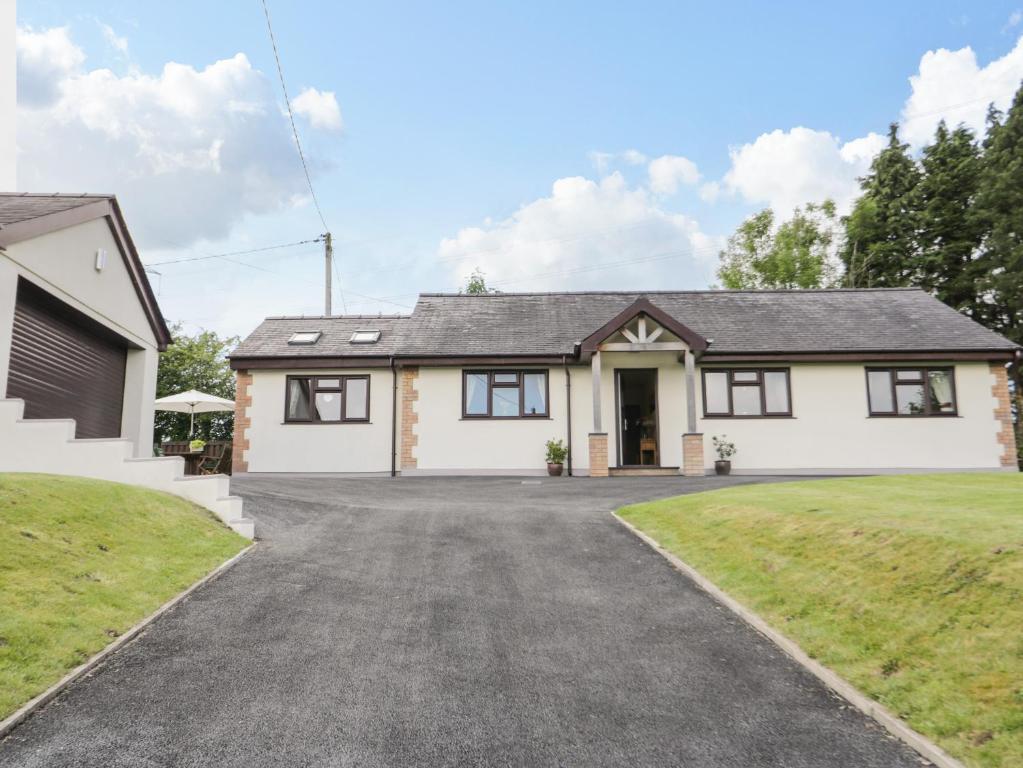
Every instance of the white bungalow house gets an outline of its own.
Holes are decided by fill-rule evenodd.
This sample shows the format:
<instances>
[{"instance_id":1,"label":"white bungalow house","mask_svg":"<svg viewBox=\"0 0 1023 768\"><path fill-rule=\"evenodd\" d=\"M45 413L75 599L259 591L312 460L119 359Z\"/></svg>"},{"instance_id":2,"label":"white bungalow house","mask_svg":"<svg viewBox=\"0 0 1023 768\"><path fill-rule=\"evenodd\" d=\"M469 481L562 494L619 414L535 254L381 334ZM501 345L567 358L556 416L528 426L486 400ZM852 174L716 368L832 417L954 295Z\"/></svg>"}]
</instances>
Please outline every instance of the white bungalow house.
<instances>
[{"instance_id":1,"label":"white bungalow house","mask_svg":"<svg viewBox=\"0 0 1023 768\"><path fill-rule=\"evenodd\" d=\"M570 474L597 476L653 471L699 475L713 470L712 436L725 436L737 446L733 471L744 473L868 473L938 470L1016 470L1016 453L1009 406L1006 367L1020 349L919 290L890 290L611 292L467 295L423 294L410 316L275 317L266 319L231 355L238 383L234 457L236 471L422 474L543 474L545 440L565 440Z\"/></svg>"}]
</instances>

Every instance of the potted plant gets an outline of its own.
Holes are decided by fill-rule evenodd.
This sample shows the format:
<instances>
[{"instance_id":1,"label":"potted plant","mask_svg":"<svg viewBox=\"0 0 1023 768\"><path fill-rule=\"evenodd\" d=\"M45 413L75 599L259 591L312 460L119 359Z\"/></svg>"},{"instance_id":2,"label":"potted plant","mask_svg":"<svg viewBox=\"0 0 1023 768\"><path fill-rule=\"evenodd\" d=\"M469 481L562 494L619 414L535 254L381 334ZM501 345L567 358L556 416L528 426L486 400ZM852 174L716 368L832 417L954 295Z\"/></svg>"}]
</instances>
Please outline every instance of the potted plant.
<instances>
[{"instance_id":1,"label":"potted plant","mask_svg":"<svg viewBox=\"0 0 1023 768\"><path fill-rule=\"evenodd\" d=\"M548 440L546 443L546 458L548 473L551 477L561 476L563 472L563 465L567 454L567 450L562 440Z\"/></svg>"},{"instance_id":2,"label":"potted plant","mask_svg":"<svg viewBox=\"0 0 1023 768\"><path fill-rule=\"evenodd\" d=\"M735 444L725 439L727 436L724 435L720 437L713 436L713 445L718 456L718 460L715 461L715 470L717 475L726 475L730 474L731 466L731 458L736 452Z\"/></svg>"},{"instance_id":3,"label":"potted plant","mask_svg":"<svg viewBox=\"0 0 1023 768\"><path fill-rule=\"evenodd\" d=\"M193 453L202 452L205 446L205 441L200 439L195 439L190 441L189 446L189 450Z\"/></svg>"}]
</instances>

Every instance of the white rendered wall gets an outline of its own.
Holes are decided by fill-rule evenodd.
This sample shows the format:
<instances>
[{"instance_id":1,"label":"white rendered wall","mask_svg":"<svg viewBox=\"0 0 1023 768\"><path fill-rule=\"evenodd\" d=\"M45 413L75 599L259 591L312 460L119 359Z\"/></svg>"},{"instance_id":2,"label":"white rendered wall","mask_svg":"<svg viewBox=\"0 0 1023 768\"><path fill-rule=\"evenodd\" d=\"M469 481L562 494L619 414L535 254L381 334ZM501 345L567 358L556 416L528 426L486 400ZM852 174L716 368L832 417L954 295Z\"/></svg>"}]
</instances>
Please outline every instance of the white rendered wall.
<instances>
[{"instance_id":1,"label":"white rendered wall","mask_svg":"<svg viewBox=\"0 0 1023 768\"><path fill-rule=\"evenodd\" d=\"M392 374L390 368L299 371L253 370L250 391L252 402L248 409L251 425L248 430L249 447L247 457L249 472L288 472L373 473L391 472L391 452ZM322 377L352 375L370 375L370 423L284 424L286 375L313 375Z\"/></svg>"},{"instance_id":2,"label":"white rendered wall","mask_svg":"<svg viewBox=\"0 0 1023 768\"><path fill-rule=\"evenodd\" d=\"M5 251L0 251L0 397L5 397L9 367L15 298L19 276L23 277L138 346L139 350L129 350L126 371L121 436L133 440L135 456L149 456L152 452L153 406L158 358L157 343L114 238L106 221L101 219L77 225L9 246ZM101 248L107 251L106 267L100 271L95 270L96 251Z\"/></svg>"},{"instance_id":3,"label":"white rendered wall","mask_svg":"<svg viewBox=\"0 0 1023 768\"><path fill-rule=\"evenodd\" d=\"M864 364L807 364L790 366L793 418L771 419L700 419L700 429L704 433L705 461L710 472L715 459L711 437L725 434L739 450L732 460L733 471L755 473L777 471L808 472L867 472L936 469L999 469L1001 448L995 436L1001 425L994 418L995 400L991 392L994 379L986 362L954 363L958 417L912 417L869 418ZM702 414L702 392L698 401L698 413ZM904 363L905 368L921 363ZM698 388L703 385L698 375Z\"/></svg>"}]
</instances>

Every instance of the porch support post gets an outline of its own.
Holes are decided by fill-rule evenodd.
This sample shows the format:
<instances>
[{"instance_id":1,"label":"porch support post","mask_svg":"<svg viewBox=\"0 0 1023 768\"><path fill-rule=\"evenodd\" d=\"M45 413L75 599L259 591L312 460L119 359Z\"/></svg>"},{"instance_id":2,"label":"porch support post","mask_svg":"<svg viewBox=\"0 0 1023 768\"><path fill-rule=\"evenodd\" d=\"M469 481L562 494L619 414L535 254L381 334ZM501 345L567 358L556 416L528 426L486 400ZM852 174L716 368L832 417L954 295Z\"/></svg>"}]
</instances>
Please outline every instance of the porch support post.
<instances>
[{"instance_id":1,"label":"porch support post","mask_svg":"<svg viewBox=\"0 0 1023 768\"><path fill-rule=\"evenodd\" d=\"M694 353L690 350L685 350L685 366L686 401L687 411L687 433L695 433L697 430L697 416L695 394L695 358Z\"/></svg>"},{"instance_id":2,"label":"porch support post","mask_svg":"<svg viewBox=\"0 0 1023 768\"><path fill-rule=\"evenodd\" d=\"M602 431L601 404L601 358L600 351L595 351L591 359L593 405L593 431L588 435L589 463L589 473L591 477L607 477L609 473L608 452L608 435Z\"/></svg>"},{"instance_id":3,"label":"porch support post","mask_svg":"<svg viewBox=\"0 0 1023 768\"><path fill-rule=\"evenodd\" d=\"M695 394L695 357L693 352L688 349L684 352L686 391L687 419L687 430L683 437L683 462L682 473L686 476L701 476L705 473L704 462L703 435L697 431L697 416Z\"/></svg>"}]
</instances>

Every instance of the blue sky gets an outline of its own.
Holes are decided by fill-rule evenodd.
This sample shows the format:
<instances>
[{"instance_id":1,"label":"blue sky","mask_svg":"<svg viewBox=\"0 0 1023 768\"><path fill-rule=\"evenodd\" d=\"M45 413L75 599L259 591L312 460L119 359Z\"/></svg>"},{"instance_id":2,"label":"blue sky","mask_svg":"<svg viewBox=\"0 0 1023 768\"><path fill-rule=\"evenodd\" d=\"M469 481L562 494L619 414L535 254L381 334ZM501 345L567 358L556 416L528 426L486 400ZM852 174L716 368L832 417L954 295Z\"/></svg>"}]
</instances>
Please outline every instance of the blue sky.
<instances>
[{"instance_id":1,"label":"blue sky","mask_svg":"<svg viewBox=\"0 0 1023 768\"><path fill-rule=\"evenodd\" d=\"M297 124L313 169L314 186L337 244L345 303L352 312L407 311L418 291L455 289L476 264L503 290L704 287L712 282L717 249L743 217L769 203L782 212L827 195L846 205L890 120L907 118L907 138L918 148L941 117L978 126L987 101L1005 104L1023 77L1020 2L710 4L652 3L288 3L269 1L291 96L307 93ZM307 196L290 140L260 2L21 2L19 2L19 186L27 191L116 191L149 264L307 239L323 230ZM322 267L317 244L234 257L252 266L216 259L155 266L153 277L167 318L228 333L246 334L264 315L320 312Z\"/></svg>"}]
</instances>

